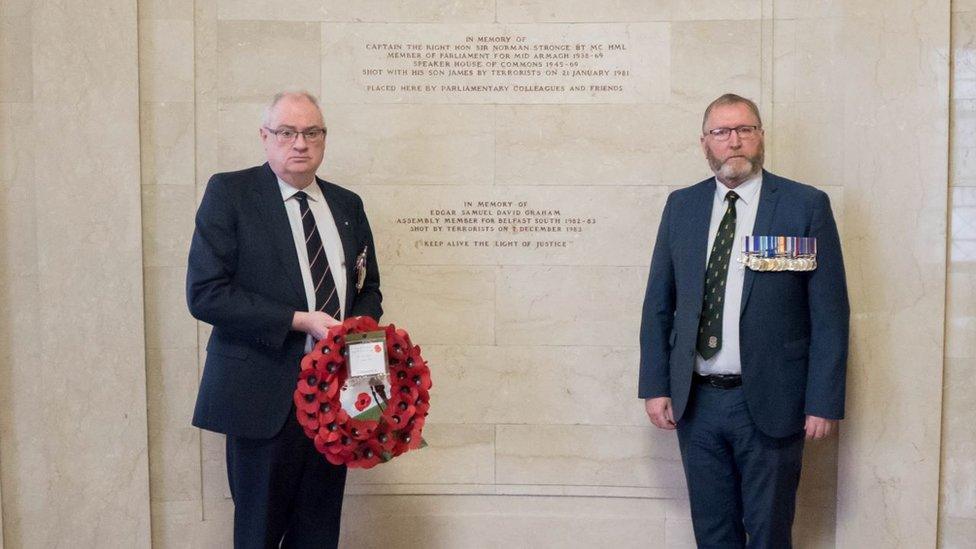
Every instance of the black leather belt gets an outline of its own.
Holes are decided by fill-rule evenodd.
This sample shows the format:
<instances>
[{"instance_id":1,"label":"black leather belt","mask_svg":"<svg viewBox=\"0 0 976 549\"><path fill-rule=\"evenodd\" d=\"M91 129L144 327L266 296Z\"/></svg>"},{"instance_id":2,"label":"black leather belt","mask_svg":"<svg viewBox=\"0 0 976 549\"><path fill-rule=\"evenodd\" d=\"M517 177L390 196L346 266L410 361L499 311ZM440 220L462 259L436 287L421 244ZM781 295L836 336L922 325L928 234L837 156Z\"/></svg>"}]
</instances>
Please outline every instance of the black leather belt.
<instances>
[{"instance_id":1,"label":"black leather belt","mask_svg":"<svg viewBox=\"0 0 976 549\"><path fill-rule=\"evenodd\" d=\"M727 374L701 375L697 373L693 373L693 382L699 384L721 389L732 389L742 385L741 375L735 374Z\"/></svg>"}]
</instances>

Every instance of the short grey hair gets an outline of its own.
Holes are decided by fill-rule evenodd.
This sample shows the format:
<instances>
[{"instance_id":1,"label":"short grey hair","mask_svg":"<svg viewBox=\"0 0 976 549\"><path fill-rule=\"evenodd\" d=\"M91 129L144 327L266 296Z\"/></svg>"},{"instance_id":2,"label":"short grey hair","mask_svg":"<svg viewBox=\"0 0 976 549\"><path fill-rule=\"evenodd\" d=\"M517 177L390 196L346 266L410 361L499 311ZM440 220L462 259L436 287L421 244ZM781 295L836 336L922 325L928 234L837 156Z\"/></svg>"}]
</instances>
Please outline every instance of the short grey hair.
<instances>
[{"instance_id":1,"label":"short grey hair","mask_svg":"<svg viewBox=\"0 0 976 549\"><path fill-rule=\"evenodd\" d=\"M270 124L272 113L278 103L285 98L296 97L304 98L313 104L323 118L323 129L324 127L324 116L318 100L315 95L308 91L303 89L287 89L276 93L265 107L262 116L262 125L266 127Z\"/></svg>"},{"instance_id":2,"label":"short grey hair","mask_svg":"<svg viewBox=\"0 0 976 549\"><path fill-rule=\"evenodd\" d=\"M709 104L704 113L702 123L702 132L705 133L705 128L709 115L715 107L736 104L743 104L747 106L750 111L754 114L760 128L762 128L762 121L757 104L750 99L731 93L726 93L713 101Z\"/></svg>"}]
</instances>

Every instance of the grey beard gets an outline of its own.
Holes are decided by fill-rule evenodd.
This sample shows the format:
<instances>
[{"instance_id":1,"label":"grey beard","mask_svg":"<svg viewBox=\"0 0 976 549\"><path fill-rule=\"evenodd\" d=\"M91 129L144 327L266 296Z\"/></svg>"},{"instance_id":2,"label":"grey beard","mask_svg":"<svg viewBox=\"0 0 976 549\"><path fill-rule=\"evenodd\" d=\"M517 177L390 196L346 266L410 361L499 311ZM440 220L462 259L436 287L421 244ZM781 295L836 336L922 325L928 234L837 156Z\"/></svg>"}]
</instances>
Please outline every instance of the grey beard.
<instances>
[{"instance_id":1,"label":"grey beard","mask_svg":"<svg viewBox=\"0 0 976 549\"><path fill-rule=\"evenodd\" d=\"M748 169L744 170L737 170L729 163L724 163L716 173L719 177L721 179L733 181L741 181L756 173L758 169L755 163L749 159L745 159L748 164Z\"/></svg>"},{"instance_id":2,"label":"grey beard","mask_svg":"<svg viewBox=\"0 0 976 549\"><path fill-rule=\"evenodd\" d=\"M753 175L759 172L762 167L764 159L764 151L760 149L755 158L742 157L748 164L748 169L739 171L734 169L732 164L725 162L719 164L717 159L709 154L708 159L711 169L719 179L729 182L741 182Z\"/></svg>"}]
</instances>

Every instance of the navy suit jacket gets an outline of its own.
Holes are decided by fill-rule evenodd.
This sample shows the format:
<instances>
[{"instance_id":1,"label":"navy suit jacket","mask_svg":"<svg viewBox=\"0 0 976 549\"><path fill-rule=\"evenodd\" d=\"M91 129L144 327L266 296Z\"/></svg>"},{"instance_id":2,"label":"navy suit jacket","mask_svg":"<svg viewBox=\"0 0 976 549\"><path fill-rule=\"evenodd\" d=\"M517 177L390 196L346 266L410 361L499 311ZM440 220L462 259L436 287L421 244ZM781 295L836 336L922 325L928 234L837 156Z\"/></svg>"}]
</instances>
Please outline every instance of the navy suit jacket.
<instances>
[{"instance_id":1,"label":"navy suit jacket","mask_svg":"<svg viewBox=\"0 0 976 549\"><path fill-rule=\"evenodd\" d=\"M789 436L803 429L806 415L835 419L843 418L850 314L840 242L827 195L821 191L764 171L753 235L817 237L817 268L809 272L745 272L739 327L743 389L751 417L763 433L775 437ZM656 239L643 308L640 338L639 398L671 396L675 420L679 422L687 407L696 355L696 336L703 299L708 233L715 189L714 177L672 193L667 200Z\"/></svg>"},{"instance_id":2,"label":"navy suit jacket","mask_svg":"<svg viewBox=\"0 0 976 549\"><path fill-rule=\"evenodd\" d=\"M297 251L277 179L268 164L240 171L217 174L210 179L196 217L196 226L190 247L187 277L187 300L192 316L213 326L192 424L207 430L251 438L270 438L280 430L290 412L307 334L290 329L294 311L308 311ZM361 200L355 193L317 178L334 218L342 243L347 274L345 308L347 317L365 315L378 320L382 314L380 284L372 234ZM354 266L357 255L368 246L366 281L357 293Z\"/></svg>"}]
</instances>

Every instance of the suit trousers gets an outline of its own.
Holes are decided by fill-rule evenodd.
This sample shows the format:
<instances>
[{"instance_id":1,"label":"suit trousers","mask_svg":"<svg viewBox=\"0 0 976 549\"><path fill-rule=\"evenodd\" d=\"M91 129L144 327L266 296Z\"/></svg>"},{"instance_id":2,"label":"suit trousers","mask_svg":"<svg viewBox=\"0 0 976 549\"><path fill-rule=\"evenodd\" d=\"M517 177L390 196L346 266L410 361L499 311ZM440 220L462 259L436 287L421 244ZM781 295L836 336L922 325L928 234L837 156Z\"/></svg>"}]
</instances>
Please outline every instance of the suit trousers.
<instances>
[{"instance_id":1,"label":"suit trousers","mask_svg":"<svg viewBox=\"0 0 976 549\"><path fill-rule=\"evenodd\" d=\"M271 439L253 439L228 435L226 445L228 480L235 507L234 522L234 545L235 549L266 548L333 548L338 546L341 511L347 467L331 465L317 450L298 424L294 407L280 432Z\"/></svg>"},{"instance_id":2,"label":"suit trousers","mask_svg":"<svg viewBox=\"0 0 976 549\"><path fill-rule=\"evenodd\" d=\"M687 411L677 425L679 444L688 487L693 525L697 544L701 548L791 548L791 530L794 516L796 491L799 483L804 437L804 432L781 438L768 437L758 429L750 416L742 387L723 389L694 383Z\"/></svg>"}]
</instances>

